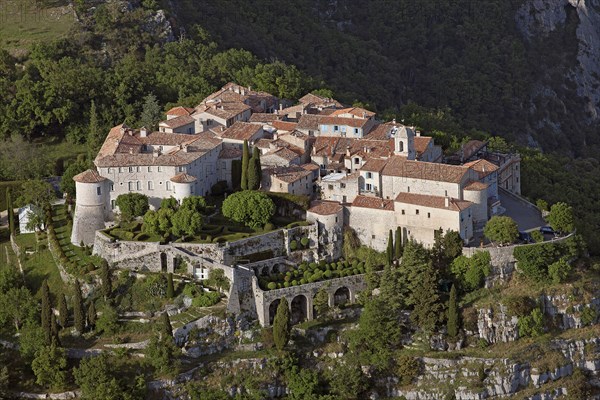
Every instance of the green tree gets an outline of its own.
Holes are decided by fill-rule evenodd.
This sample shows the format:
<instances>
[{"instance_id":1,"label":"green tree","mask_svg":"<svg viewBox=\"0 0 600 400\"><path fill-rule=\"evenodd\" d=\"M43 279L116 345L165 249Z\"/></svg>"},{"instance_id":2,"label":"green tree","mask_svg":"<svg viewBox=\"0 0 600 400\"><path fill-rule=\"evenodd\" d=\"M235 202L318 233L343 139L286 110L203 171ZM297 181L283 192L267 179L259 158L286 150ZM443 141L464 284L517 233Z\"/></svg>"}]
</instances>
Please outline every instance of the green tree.
<instances>
[{"instance_id":1,"label":"green tree","mask_svg":"<svg viewBox=\"0 0 600 400\"><path fill-rule=\"evenodd\" d=\"M45 340L46 344L50 344L52 335L51 336L51 332L52 326L51 327L52 305L49 287L46 279L42 284L41 291L41 319L42 327L44 331L45 335Z\"/></svg>"},{"instance_id":2,"label":"green tree","mask_svg":"<svg viewBox=\"0 0 600 400\"><path fill-rule=\"evenodd\" d=\"M105 300L111 297L112 289L112 274L109 265L107 261L103 259L100 266L100 270L99 274L101 281L101 293Z\"/></svg>"},{"instance_id":3,"label":"green tree","mask_svg":"<svg viewBox=\"0 0 600 400\"><path fill-rule=\"evenodd\" d=\"M144 102L142 112L140 116L140 122L141 126L146 128L150 131L156 130L158 123L162 118L162 112L156 96L151 93L144 98Z\"/></svg>"},{"instance_id":4,"label":"green tree","mask_svg":"<svg viewBox=\"0 0 600 400\"><path fill-rule=\"evenodd\" d=\"M24 324L35 321L38 314L38 310L37 303L30 291L25 286L17 287L9 288L6 292L0 293L0 325L11 322L16 330L19 331Z\"/></svg>"},{"instance_id":5,"label":"green tree","mask_svg":"<svg viewBox=\"0 0 600 400\"><path fill-rule=\"evenodd\" d=\"M89 114L89 121L87 138L87 142L88 160L94 160L102 144L104 135L103 134L98 120L98 116L95 102L93 99L91 102Z\"/></svg>"},{"instance_id":6,"label":"green tree","mask_svg":"<svg viewBox=\"0 0 600 400\"><path fill-rule=\"evenodd\" d=\"M413 300L413 310L410 316L412 322L418 327L426 333L431 333L435 331L436 326L441 319L441 313L443 309L438 291L438 273L429 263L417 283L416 289L412 292Z\"/></svg>"},{"instance_id":7,"label":"green tree","mask_svg":"<svg viewBox=\"0 0 600 400\"><path fill-rule=\"evenodd\" d=\"M48 346L45 346L38 350L34 359L31 365L31 367L36 377L36 383L43 386L47 386L53 389L58 389L65 386L67 379L67 360L64 349L60 348L54 342Z\"/></svg>"},{"instance_id":8,"label":"green tree","mask_svg":"<svg viewBox=\"0 0 600 400\"><path fill-rule=\"evenodd\" d=\"M241 187L242 190L247 190L248 188L248 172L250 157L249 151L248 144L247 140L244 140L243 145L242 158Z\"/></svg>"},{"instance_id":9,"label":"green tree","mask_svg":"<svg viewBox=\"0 0 600 400\"><path fill-rule=\"evenodd\" d=\"M159 332L161 339L168 338L172 338L173 336L173 331L172 327L168 313L164 312L161 314Z\"/></svg>"},{"instance_id":10,"label":"green tree","mask_svg":"<svg viewBox=\"0 0 600 400\"><path fill-rule=\"evenodd\" d=\"M338 364L335 368L331 369L329 375L329 379L330 391L340 399L359 399L364 398L364 391L368 389L368 381L360 366L355 363L349 363L347 362Z\"/></svg>"},{"instance_id":11,"label":"green tree","mask_svg":"<svg viewBox=\"0 0 600 400\"><path fill-rule=\"evenodd\" d=\"M28 321L21 329L19 337L19 352L22 358L27 362L31 362L35 356L35 355L41 348L45 346L45 335L43 330L36 321Z\"/></svg>"},{"instance_id":12,"label":"green tree","mask_svg":"<svg viewBox=\"0 0 600 400\"><path fill-rule=\"evenodd\" d=\"M9 371L7 366L3 366L5 367L0 368L0 398L5 399L10 399L9 395L11 394L10 387L11 389L10 380L10 376Z\"/></svg>"},{"instance_id":13,"label":"green tree","mask_svg":"<svg viewBox=\"0 0 600 400\"><path fill-rule=\"evenodd\" d=\"M64 328L67 326L69 317L68 309L65 295L63 293L59 295L59 301L58 305L59 313L59 322L62 328Z\"/></svg>"},{"instance_id":14,"label":"green tree","mask_svg":"<svg viewBox=\"0 0 600 400\"><path fill-rule=\"evenodd\" d=\"M60 342L59 331L60 329L58 325L56 317L54 313L52 313L51 318L51 341L59 346L60 346Z\"/></svg>"},{"instance_id":15,"label":"green tree","mask_svg":"<svg viewBox=\"0 0 600 400\"><path fill-rule=\"evenodd\" d=\"M96 325L96 329L98 333L102 333L108 336L113 335L117 332L119 328L118 315L117 310L113 307L107 304L102 310L102 314L97 318Z\"/></svg>"},{"instance_id":16,"label":"green tree","mask_svg":"<svg viewBox=\"0 0 600 400\"><path fill-rule=\"evenodd\" d=\"M73 177L78 174L87 170L89 167L88 163L81 161L75 161L69 165L63 174L61 180L60 184L60 188L63 193L67 193L71 198L75 198L76 194L76 186Z\"/></svg>"},{"instance_id":17,"label":"green tree","mask_svg":"<svg viewBox=\"0 0 600 400\"><path fill-rule=\"evenodd\" d=\"M149 206L148 197L140 193L128 193L119 195L116 200L116 205L118 206L121 217L123 220L128 221L134 218L139 216L143 216L148 210Z\"/></svg>"},{"instance_id":18,"label":"green tree","mask_svg":"<svg viewBox=\"0 0 600 400\"><path fill-rule=\"evenodd\" d=\"M85 316L83 308L83 300L79 281L77 279L74 284L74 295L72 299L73 303L74 325L75 329L81 334L84 332L85 324Z\"/></svg>"},{"instance_id":19,"label":"green tree","mask_svg":"<svg viewBox=\"0 0 600 400\"><path fill-rule=\"evenodd\" d=\"M160 373L176 374L179 368L179 363L178 358L182 351L175 345L172 333L172 329L170 331L170 322L166 313L163 313L160 320L158 329L152 337L145 351L145 357L153 368Z\"/></svg>"},{"instance_id":20,"label":"green tree","mask_svg":"<svg viewBox=\"0 0 600 400\"><path fill-rule=\"evenodd\" d=\"M305 368L300 369L296 366L294 366L286 372L287 387L290 392L288 396L289 400L318 400L319 384L319 376L318 372Z\"/></svg>"},{"instance_id":21,"label":"green tree","mask_svg":"<svg viewBox=\"0 0 600 400\"><path fill-rule=\"evenodd\" d=\"M15 235L16 233L15 220L14 209L12 201L11 190L10 188L7 188L6 193L6 200L8 217L9 225L9 231L11 235Z\"/></svg>"},{"instance_id":22,"label":"green tree","mask_svg":"<svg viewBox=\"0 0 600 400\"><path fill-rule=\"evenodd\" d=\"M225 275L224 271L222 269L214 268L209 271L208 278L206 284L217 289L220 293L224 290L228 290L230 285L230 281Z\"/></svg>"},{"instance_id":23,"label":"green tree","mask_svg":"<svg viewBox=\"0 0 600 400\"><path fill-rule=\"evenodd\" d=\"M96 326L97 318L97 314L94 301L90 301L90 303L87 312L87 323L88 327L90 330L94 330Z\"/></svg>"},{"instance_id":24,"label":"green tree","mask_svg":"<svg viewBox=\"0 0 600 400\"><path fill-rule=\"evenodd\" d=\"M38 207L42 208L51 203L51 201L55 199L55 193L51 184L42 180L29 180L24 182L22 186L21 195L18 199L19 204L25 205L28 204L32 204Z\"/></svg>"},{"instance_id":25,"label":"green tree","mask_svg":"<svg viewBox=\"0 0 600 400\"><path fill-rule=\"evenodd\" d=\"M386 250L387 264L390 265L393 263L394 255L394 244L393 239L394 239L392 230L390 228L389 232L387 245Z\"/></svg>"},{"instance_id":26,"label":"green tree","mask_svg":"<svg viewBox=\"0 0 600 400\"><path fill-rule=\"evenodd\" d=\"M189 196L184 198L180 208L185 209L191 210L197 213L205 213L207 206L206 199L202 196Z\"/></svg>"},{"instance_id":27,"label":"green tree","mask_svg":"<svg viewBox=\"0 0 600 400\"><path fill-rule=\"evenodd\" d=\"M248 190L258 190L260 187L262 175L259 149L255 146L253 149L253 154L248 164L247 175L247 186Z\"/></svg>"},{"instance_id":28,"label":"green tree","mask_svg":"<svg viewBox=\"0 0 600 400\"><path fill-rule=\"evenodd\" d=\"M284 296L278 305L276 313L273 322L273 337L276 348L280 351L284 349L288 342L290 338L291 322L291 317L289 308L289 304L286 298Z\"/></svg>"},{"instance_id":29,"label":"green tree","mask_svg":"<svg viewBox=\"0 0 600 400\"><path fill-rule=\"evenodd\" d=\"M548 274L550 278L554 284L558 284L565 281L572 269L571 265L566 257L561 257L559 260L553 263L548 266Z\"/></svg>"},{"instance_id":30,"label":"green tree","mask_svg":"<svg viewBox=\"0 0 600 400\"><path fill-rule=\"evenodd\" d=\"M314 297L313 304L314 308L317 313L317 317L323 316L329 309L329 295L324 289L319 289Z\"/></svg>"},{"instance_id":31,"label":"green tree","mask_svg":"<svg viewBox=\"0 0 600 400\"><path fill-rule=\"evenodd\" d=\"M172 299L174 298L175 294L173 280L173 273L169 273L168 275L167 288L166 294L167 298Z\"/></svg>"},{"instance_id":32,"label":"green tree","mask_svg":"<svg viewBox=\"0 0 600 400\"><path fill-rule=\"evenodd\" d=\"M456 338L458 334L459 330L459 311L457 302L457 298L456 287L452 285L448 304L447 321L447 333L450 338Z\"/></svg>"},{"instance_id":33,"label":"green tree","mask_svg":"<svg viewBox=\"0 0 600 400\"><path fill-rule=\"evenodd\" d=\"M484 234L490 241L499 243L500 244L512 244L517 240L519 231L516 223L512 218L505 216L493 216L486 224L484 228Z\"/></svg>"},{"instance_id":34,"label":"green tree","mask_svg":"<svg viewBox=\"0 0 600 400\"><path fill-rule=\"evenodd\" d=\"M573 209L571 206L563 202L560 202L553 204L550 210L550 214L548 216L548 221L550 225L555 231L560 232L571 232L575 229Z\"/></svg>"},{"instance_id":35,"label":"green tree","mask_svg":"<svg viewBox=\"0 0 600 400\"><path fill-rule=\"evenodd\" d=\"M541 336L544 332L544 318L543 314L540 309L536 307L533 310L530 315L525 316L519 318L517 324L520 337L536 337Z\"/></svg>"},{"instance_id":36,"label":"green tree","mask_svg":"<svg viewBox=\"0 0 600 400\"><path fill-rule=\"evenodd\" d=\"M399 225L396 229L395 233L394 248L394 258L399 261L402 256L402 250L403 252L402 244L402 240L401 231L402 229Z\"/></svg>"},{"instance_id":37,"label":"green tree","mask_svg":"<svg viewBox=\"0 0 600 400\"><path fill-rule=\"evenodd\" d=\"M179 208L179 204L177 200L173 197L171 196L172 197L162 199L160 204L160 208L163 209L167 209L167 208L172 210L175 211Z\"/></svg>"},{"instance_id":38,"label":"green tree","mask_svg":"<svg viewBox=\"0 0 600 400\"><path fill-rule=\"evenodd\" d=\"M401 284L399 286L404 292L404 302L409 307L415 305L415 293L419 288L423 274L429 269L430 257L429 252L419 243L411 239L404 246L403 256L399 271L400 273L399 279Z\"/></svg>"},{"instance_id":39,"label":"green tree","mask_svg":"<svg viewBox=\"0 0 600 400\"><path fill-rule=\"evenodd\" d=\"M171 220L172 226L171 231L174 236L181 236L185 235L192 236L198 234L202 228L203 220L201 215L197 211L190 209L181 207L173 215Z\"/></svg>"},{"instance_id":40,"label":"green tree","mask_svg":"<svg viewBox=\"0 0 600 400\"><path fill-rule=\"evenodd\" d=\"M479 252L470 257L460 256L452 260L451 269L455 281L459 284L460 289L467 292L472 291L482 286L485 278L491 273L490 265L491 259L489 252L485 251Z\"/></svg>"},{"instance_id":41,"label":"green tree","mask_svg":"<svg viewBox=\"0 0 600 400\"><path fill-rule=\"evenodd\" d=\"M265 193L256 191L243 191L232 194L225 199L222 206L222 211L224 216L233 220L244 224L255 229L262 228L272 218L275 213L275 206L273 202Z\"/></svg>"}]
</instances>

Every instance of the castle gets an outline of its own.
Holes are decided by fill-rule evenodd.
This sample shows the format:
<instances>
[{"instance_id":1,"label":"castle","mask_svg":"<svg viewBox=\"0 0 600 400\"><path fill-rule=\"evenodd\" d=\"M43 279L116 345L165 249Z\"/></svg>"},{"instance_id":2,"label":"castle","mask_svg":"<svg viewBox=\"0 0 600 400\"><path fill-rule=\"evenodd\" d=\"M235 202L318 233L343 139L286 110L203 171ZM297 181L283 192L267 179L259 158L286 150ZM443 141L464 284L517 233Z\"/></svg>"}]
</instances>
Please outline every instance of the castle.
<instances>
[{"instance_id":1,"label":"castle","mask_svg":"<svg viewBox=\"0 0 600 400\"><path fill-rule=\"evenodd\" d=\"M241 158L241 148L244 141L259 149L263 168L262 189L309 196L316 200L306 214L308 219L319 223L325 236L346 226L353 227L362 243L382 251L387 244L387 233L400 227L405 238L411 237L428 245L432 245L435 229L456 230L467 243L490 217L500 209L498 187L520 194L518 155L489 153L485 142L471 141L453 158L444 159L441 149L431 137L422 136L418 130L395 122L377 122L375 113L359 107L345 107L335 100L309 94L299 100L299 104L285 107L284 102L269 94L229 83L194 108L176 107L166 112L166 120L159 123L159 131L153 132L144 128L133 129L123 124L111 129L94 161L96 169L75 175L77 198L71 242L92 244L97 230L113 219L117 211L116 200L120 194L135 192L147 195L152 209L158 208L162 199L172 197L179 201L190 195L207 195L218 181L231 188L233 163ZM333 206L324 206L322 202L332 202Z\"/></svg>"}]
</instances>

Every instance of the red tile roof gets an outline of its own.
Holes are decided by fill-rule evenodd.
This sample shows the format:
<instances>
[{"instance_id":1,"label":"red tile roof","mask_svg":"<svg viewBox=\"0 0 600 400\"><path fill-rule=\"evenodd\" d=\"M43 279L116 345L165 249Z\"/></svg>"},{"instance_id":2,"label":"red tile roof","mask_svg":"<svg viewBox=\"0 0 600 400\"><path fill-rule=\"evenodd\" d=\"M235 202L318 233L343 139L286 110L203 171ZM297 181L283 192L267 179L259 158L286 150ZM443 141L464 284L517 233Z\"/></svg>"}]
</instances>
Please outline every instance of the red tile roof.
<instances>
[{"instance_id":1,"label":"red tile roof","mask_svg":"<svg viewBox=\"0 0 600 400\"><path fill-rule=\"evenodd\" d=\"M414 148L418 155L420 155L427 151L429 145L432 141L432 137L422 136L415 136L414 139Z\"/></svg>"},{"instance_id":2,"label":"red tile roof","mask_svg":"<svg viewBox=\"0 0 600 400\"><path fill-rule=\"evenodd\" d=\"M99 183L107 179L101 176L100 176L98 172L94 170L90 169L87 170L74 176L73 179L75 182L82 183Z\"/></svg>"},{"instance_id":3,"label":"red tile roof","mask_svg":"<svg viewBox=\"0 0 600 400\"><path fill-rule=\"evenodd\" d=\"M273 113L253 113L250 117L249 122L271 123L272 122L280 119L282 117L278 115Z\"/></svg>"},{"instance_id":4,"label":"red tile roof","mask_svg":"<svg viewBox=\"0 0 600 400\"><path fill-rule=\"evenodd\" d=\"M279 131L288 131L290 132L295 130L298 124L293 122L281 121L274 121L270 124L274 127Z\"/></svg>"},{"instance_id":5,"label":"red tile roof","mask_svg":"<svg viewBox=\"0 0 600 400\"><path fill-rule=\"evenodd\" d=\"M368 208L389 211L394 211L394 202L391 200L385 200L377 197L373 197L360 195L353 200L352 207Z\"/></svg>"},{"instance_id":6,"label":"red tile roof","mask_svg":"<svg viewBox=\"0 0 600 400\"><path fill-rule=\"evenodd\" d=\"M335 116L336 116L344 114L350 114L362 119L365 118L369 118L375 115L375 113L373 112L360 107L349 107L351 108L347 108L336 110L330 115Z\"/></svg>"},{"instance_id":7,"label":"red tile roof","mask_svg":"<svg viewBox=\"0 0 600 400\"><path fill-rule=\"evenodd\" d=\"M308 212L321 215L329 215L336 214L341 211L343 207L340 203L336 202L326 201L316 201L311 203L311 207L306 211Z\"/></svg>"},{"instance_id":8,"label":"red tile roof","mask_svg":"<svg viewBox=\"0 0 600 400\"><path fill-rule=\"evenodd\" d=\"M360 169L361 171L365 171L376 172L380 173L383 169L385 166L387 162L387 160L382 159L370 158Z\"/></svg>"},{"instance_id":9,"label":"red tile roof","mask_svg":"<svg viewBox=\"0 0 600 400\"><path fill-rule=\"evenodd\" d=\"M443 196L437 196L409 193L401 193L396 197L395 201L399 203L403 203L422 206L432 208L445 209L453 211L460 211L469 207L474 204L468 201L451 198L447 198ZM446 207L446 199L448 199L448 207Z\"/></svg>"},{"instance_id":10,"label":"red tile roof","mask_svg":"<svg viewBox=\"0 0 600 400\"><path fill-rule=\"evenodd\" d=\"M195 109L194 108L190 108L180 106L172 108L166 112L166 115L185 116L189 116L193 113Z\"/></svg>"},{"instance_id":11,"label":"red tile roof","mask_svg":"<svg viewBox=\"0 0 600 400\"><path fill-rule=\"evenodd\" d=\"M489 185L488 184L477 181L470 181L464 188L464 190L473 191L478 191L485 190L487 189Z\"/></svg>"},{"instance_id":12,"label":"red tile roof","mask_svg":"<svg viewBox=\"0 0 600 400\"><path fill-rule=\"evenodd\" d=\"M404 157L400 156L394 156L389 158L387 163L382 172L383 175L420 179L433 181L437 181L453 183L460 183L467 173L468 168L464 166L457 166L453 165L420 161L408 160Z\"/></svg>"},{"instance_id":13,"label":"red tile roof","mask_svg":"<svg viewBox=\"0 0 600 400\"><path fill-rule=\"evenodd\" d=\"M224 131L221 135L222 138L237 140L250 140L258 131L262 130L262 126L259 124L237 121L230 127Z\"/></svg>"},{"instance_id":14,"label":"red tile roof","mask_svg":"<svg viewBox=\"0 0 600 400\"><path fill-rule=\"evenodd\" d=\"M499 169L499 167L492 163L484 159L480 159L467 163L465 163L464 166L470 168L478 173L480 179L485 177Z\"/></svg>"},{"instance_id":15,"label":"red tile roof","mask_svg":"<svg viewBox=\"0 0 600 400\"><path fill-rule=\"evenodd\" d=\"M327 116L321 118L320 124L325 125L341 125L353 127L358 128L362 127L370 121L368 119L356 118L351 118L333 117Z\"/></svg>"},{"instance_id":16,"label":"red tile roof","mask_svg":"<svg viewBox=\"0 0 600 400\"><path fill-rule=\"evenodd\" d=\"M169 180L175 183L192 183L196 181L197 180L195 177L183 172L178 174L171 178Z\"/></svg>"},{"instance_id":17,"label":"red tile roof","mask_svg":"<svg viewBox=\"0 0 600 400\"><path fill-rule=\"evenodd\" d=\"M195 123L195 119L192 117L188 115L183 115L168 120L162 121L160 122L159 126L165 126L174 129L190 124Z\"/></svg>"}]
</instances>

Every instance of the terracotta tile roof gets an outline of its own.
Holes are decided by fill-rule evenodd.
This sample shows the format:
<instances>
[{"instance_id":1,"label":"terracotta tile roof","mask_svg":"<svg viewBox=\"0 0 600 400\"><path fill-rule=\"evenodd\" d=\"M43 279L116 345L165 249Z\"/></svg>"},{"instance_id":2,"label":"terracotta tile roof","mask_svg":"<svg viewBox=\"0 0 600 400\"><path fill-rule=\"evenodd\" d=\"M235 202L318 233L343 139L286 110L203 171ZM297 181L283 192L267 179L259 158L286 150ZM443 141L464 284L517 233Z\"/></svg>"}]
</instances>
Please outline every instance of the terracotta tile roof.
<instances>
[{"instance_id":1,"label":"terracotta tile roof","mask_svg":"<svg viewBox=\"0 0 600 400\"><path fill-rule=\"evenodd\" d=\"M311 104L319 106L332 106L338 108L344 107L341 103L336 100L331 98L327 98L310 93L299 99L300 104Z\"/></svg>"},{"instance_id":2,"label":"terracotta tile roof","mask_svg":"<svg viewBox=\"0 0 600 400\"><path fill-rule=\"evenodd\" d=\"M334 117L326 116L321 118L320 123L322 125L343 125L358 128L362 127L370 121L368 119L356 118L350 118Z\"/></svg>"},{"instance_id":3,"label":"terracotta tile roof","mask_svg":"<svg viewBox=\"0 0 600 400\"><path fill-rule=\"evenodd\" d=\"M390 176L394 176L452 183L460 183L467 173L468 168L464 166L458 166L446 164L408 160L402 156L394 156L389 158L387 163L382 172L383 175Z\"/></svg>"},{"instance_id":4,"label":"terracotta tile roof","mask_svg":"<svg viewBox=\"0 0 600 400\"><path fill-rule=\"evenodd\" d=\"M193 176L183 172L178 174L171 178L169 180L175 183L192 183L198 180Z\"/></svg>"},{"instance_id":5,"label":"terracotta tile roof","mask_svg":"<svg viewBox=\"0 0 600 400\"><path fill-rule=\"evenodd\" d=\"M394 202L391 200L385 200L377 197L373 197L369 196L359 195L353 200L352 207L368 208L389 211L394 211Z\"/></svg>"},{"instance_id":6,"label":"terracotta tile roof","mask_svg":"<svg viewBox=\"0 0 600 400\"><path fill-rule=\"evenodd\" d=\"M284 147L280 147L280 148L275 149L267 153L262 157L272 156L276 156L290 162L300 157L300 155L296 152L288 148Z\"/></svg>"},{"instance_id":7,"label":"terracotta tile roof","mask_svg":"<svg viewBox=\"0 0 600 400\"><path fill-rule=\"evenodd\" d=\"M354 139L349 138L337 137L321 136L317 137L313 146L316 155L325 156L331 156L335 154L339 154L343 157L345 154L347 146L351 146Z\"/></svg>"},{"instance_id":8,"label":"terracotta tile roof","mask_svg":"<svg viewBox=\"0 0 600 400\"><path fill-rule=\"evenodd\" d=\"M222 149L219 155L220 160L221 159L240 159L242 156L242 150L236 147L228 147L230 146L222 148Z\"/></svg>"},{"instance_id":9,"label":"terracotta tile roof","mask_svg":"<svg viewBox=\"0 0 600 400\"><path fill-rule=\"evenodd\" d=\"M159 126L162 126L175 129L189 124L195 123L195 119L192 117L188 115L183 115L168 120L162 121L160 122Z\"/></svg>"},{"instance_id":10,"label":"terracotta tile roof","mask_svg":"<svg viewBox=\"0 0 600 400\"><path fill-rule=\"evenodd\" d=\"M381 172L385 166L388 160L372 158L367 161L360 169L362 171Z\"/></svg>"},{"instance_id":11,"label":"terracotta tile roof","mask_svg":"<svg viewBox=\"0 0 600 400\"><path fill-rule=\"evenodd\" d=\"M275 128L280 131L288 131L290 132L295 130L297 126L297 123L284 121L274 121L270 124Z\"/></svg>"},{"instance_id":12,"label":"terracotta tile roof","mask_svg":"<svg viewBox=\"0 0 600 400\"><path fill-rule=\"evenodd\" d=\"M309 105L303 104L299 104L297 105L291 106L277 111L277 114L283 116L287 116L291 118L296 118L297 114L305 114L306 108ZM290 114L294 114L291 117Z\"/></svg>"},{"instance_id":13,"label":"terracotta tile roof","mask_svg":"<svg viewBox=\"0 0 600 400\"><path fill-rule=\"evenodd\" d=\"M365 158L388 158L394 154L394 139L389 139L386 141L374 140L358 139L354 139L351 143L350 154L353 155L357 154Z\"/></svg>"},{"instance_id":14,"label":"terracotta tile roof","mask_svg":"<svg viewBox=\"0 0 600 400\"><path fill-rule=\"evenodd\" d=\"M388 140L392 137L390 133L395 124L388 122L380 124L376 125L369 133L369 134L364 136L364 139L373 140ZM400 126L397 123L396 126Z\"/></svg>"},{"instance_id":15,"label":"terracotta tile roof","mask_svg":"<svg viewBox=\"0 0 600 400\"><path fill-rule=\"evenodd\" d=\"M140 132L119 124L110 131L94 162L99 167L107 167L156 165L173 166L186 165L200 157L207 152L221 145L221 140L207 135L197 135L170 133L153 132L142 138ZM162 146L176 146L166 153L155 153L142 151L143 145Z\"/></svg>"},{"instance_id":16,"label":"terracotta tile roof","mask_svg":"<svg viewBox=\"0 0 600 400\"><path fill-rule=\"evenodd\" d=\"M422 136L415 136L414 139L414 146L415 150L417 153L417 155L420 155L427 151L429 145L432 141L432 137Z\"/></svg>"},{"instance_id":17,"label":"terracotta tile roof","mask_svg":"<svg viewBox=\"0 0 600 400\"><path fill-rule=\"evenodd\" d=\"M487 189L489 185L488 184L477 181L471 181L465 185L464 190L473 191L478 191L485 190Z\"/></svg>"},{"instance_id":18,"label":"terracotta tile roof","mask_svg":"<svg viewBox=\"0 0 600 400\"><path fill-rule=\"evenodd\" d=\"M312 175L312 171L307 170L299 166L291 165L291 166L271 168L264 169L274 178L278 179L287 183L292 183L297 181L305 177Z\"/></svg>"},{"instance_id":19,"label":"terracotta tile roof","mask_svg":"<svg viewBox=\"0 0 600 400\"><path fill-rule=\"evenodd\" d=\"M468 201L451 198L448 198L448 207L446 207L446 197L442 196L437 196L409 193L401 193L396 197L395 201L399 203L403 203L417 205L432 208L445 209L453 211L460 211L469 207L474 204Z\"/></svg>"},{"instance_id":20,"label":"terracotta tile roof","mask_svg":"<svg viewBox=\"0 0 600 400\"><path fill-rule=\"evenodd\" d=\"M202 103L207 103L212 100L220 99L221 101L243 103L247 105L253 112L260 113L264 113L268 108L272 108L279 101L276 97L266 92L254 91L249 88L229 82L219 90L213 93L204 99Z\"/></svg>"},{"instance_id":21,"label":"terracotta tile roof","mask_svg":"<svg viewBox=\"0 0 600 400\"><path fill-rule=\"evenodd\" d=\"M484 147L487 143L479 140L471 140L463 145L460 150L456 154L458 157L462 156L462 159L467 159L477 153L480 149Z\"/></svg>"},{"instance_id":22,"label":"terracotta tile roof","mask_svg":"<svg viewBox=\"0 0 600 400\"><path fill-rule=\"evenodd\" d=\"M166 112L166 115L185 116L190 116L195 110L194 108L190 108L179 106L172 108Z\"/></svg>"},{"instance_id":23,"label":"terracotta tile roof","mask_svg":"<svg viewBox=\"0 0 600 400\"><path fill-rule=\"evenodd\" d=\"M258 132L263 129L260 124L244 122L239 121L234 123L231 127L227 128L221 135L222 138L237 140L249 140Z\"/></svg>"},{"instance_id":24,"label":"terracotta tile roof","mask_svg":"<svg viewBox=\"0 0 600 400\"><path fill-rule=\"evenodd\" d=\"M106 178L102 177L97 171L90 169L87 170L74 176L73 179L75 182L84 183L99 183L106 180Z\"/></svg>"},{"instance_id":25,"label":"terracotta tile roof","mask_svg":"<svg viewBox=\"0 0 600 400\"><path fill-rule=\"evenodd\" d=\"M485 177L498 170L499 167L492 163L484 159L480 159L462 165L471 169L478 173L480 179Z\"/></svg>"},{"instance_id":26,"label":"terracotta tile roof","mask_svg":"<svg viewBox=\"0 0 600 400\"><path fill-rule=\"evenodd\" d=\"M297 129L304 130L318 130L320 121L325 117L318 115L309 114L305 114L299 117Z\"/></svg>"},{"instance_id":27,"label":"terracotta tile roof","mask_svg":"<svg viewBox=\"0 0 600 400\"><path fill-rule=\"evenodd\" d=\"M334 116L338 116L344 114L350 114L362 119L366 118L370 118L376 114L373 112L360 107L349 107L351 108L347 108L336 110L330 115Z\"/></svg>"},{"instance_id":28,"label":"terracotta tile roof","mask_svg":"<svg viewBox=\"0 0 600 400\"><path fill-rule=\"evenodd\" d=\"M249 122L271 123L272 122L280 119L282 117L278 115L273 113L253 113L250 117Z\"/></svg>"},{"instance_id":29,"label":"terracotta tile roof","mask_svg":"<svg viewBox=\"0 0 600 400\"><path fill-rule=\"evenodd\" d=\"M232 118L246 111L251 109L251 107L241 102L233 101L217 101L209 103L203 104L196 107L195 113L204 113L204 112L219 118L226 119Z\"/></svg>"},{"instance_id":30,"label":"terracotta tile roof","mask_svg":"<svg viewBox=\"0 0 600 400\"><path fill-rule=\"evenodd\" d=\"M307 170L311 171L320 170L320 166L316 164L310 163L306 164L301 165L301 167Z\"/></svg>"},{"instance_id":31,"label":"terracotta tile roof","mask_svg":"<svg viewBox=\"0 0 600 400\"><path fill-rule=\"evenodd\" d=\"M254 142L254 146L255 146L261 149L270 149L271 147L271 143L273 143L273 141L272 139L268 139L262 138L257 141Z\"/></svg>"},{"instance_id":32,"label":"terracotta tile roof","mask_svg":"<svg viewBox=\"0 0 600 400\"><path fill-rule=\"evenodd\" d=\"M341 211L343 207L340 203L336 202L326 201L315 201L311 203L311 207L306 211L308 212L321 215L329 215L336 214Z\"/></svg>"}]
</instances>

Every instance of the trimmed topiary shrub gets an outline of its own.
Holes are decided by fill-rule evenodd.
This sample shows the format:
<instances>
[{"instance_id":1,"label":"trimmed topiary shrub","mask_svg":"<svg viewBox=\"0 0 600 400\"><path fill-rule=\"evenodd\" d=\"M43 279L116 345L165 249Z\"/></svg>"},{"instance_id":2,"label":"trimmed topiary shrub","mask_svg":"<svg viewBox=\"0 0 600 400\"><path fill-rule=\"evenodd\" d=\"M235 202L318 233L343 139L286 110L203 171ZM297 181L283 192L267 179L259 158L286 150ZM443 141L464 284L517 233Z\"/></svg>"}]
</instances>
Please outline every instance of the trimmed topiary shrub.
<instances>
[{"instance_id":1,"label":"trimmed topiary shrub","mask_svg":"<svg viewBox=\"0 0 600 400\"><path fill-rule=\"evenodd\" d=\"M297 250L298 246L297 242L294 240L293 239L290 243L290 250L293 251Z\"/></svg>"},{"instance_id":2,"label":"trimmed topiary shrub","mask_svg":"<svg viewBox=\"0 0 600 400\"><path fill-rule=\"evenodd\" d=\"M309 239L307 237L303 237L300 241L301 245L305 248L307 248L309 244Z\"/></svg>"},{"instance_id":3,"label":"trimmed topiary shrub","mask_svg":"<svg viewBox=\"0 0 600 400\"><path fill-rule=\"evenodd\" d=\"M272 290L277 288L277 284L274 282L269 282L267 286L268 289L271 290Z\"/></svg>"}]
</instances>

